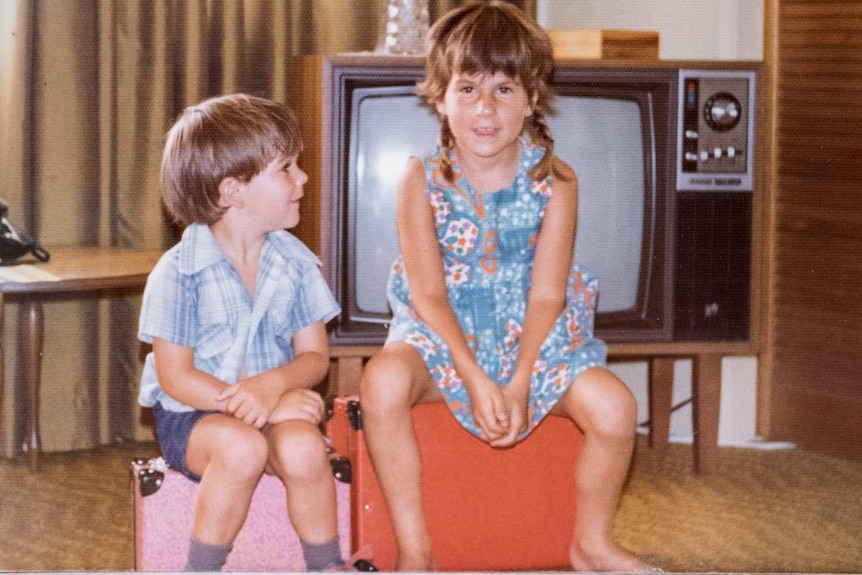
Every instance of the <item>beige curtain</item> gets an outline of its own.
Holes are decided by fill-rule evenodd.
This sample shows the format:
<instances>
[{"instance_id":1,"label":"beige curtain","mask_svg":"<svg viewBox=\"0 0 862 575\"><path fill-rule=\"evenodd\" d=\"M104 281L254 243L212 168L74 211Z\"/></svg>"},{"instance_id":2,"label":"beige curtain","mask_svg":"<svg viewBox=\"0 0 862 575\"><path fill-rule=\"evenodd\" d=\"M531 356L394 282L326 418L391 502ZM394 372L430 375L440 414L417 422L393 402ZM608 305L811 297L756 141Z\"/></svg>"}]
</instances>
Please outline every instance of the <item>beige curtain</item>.
<instances>
[{"instance_id":1,"label":"beige curtain","mask_svg":"<svg viewBox=\"0 0 862 575\"><path fill-rule=\"evenodd\" d=\"M183 107L217 93L248 91L284 101L290 74L289 55L373 50L387 0L0 0L0 192L9 205L9 218L48 246L66 244L167 248L177 240L179 230L171 228L162 210L157 182L160 151L165 130ZM48 301L45 305L45 334L41 402L41 433L45 452L81 449L116 441L152 439L152 428L135 402L144 351L135 338L140 300L139 295L101 299ZM7 298L2 343L6 358L5 389L0 401L0 456L19 454L24 440L23 416L25 403L17 334L18 306ZM429 0L432 20L462 1ZM534 15L534 0L519 3Z\"/></svg>"}]
</instances>

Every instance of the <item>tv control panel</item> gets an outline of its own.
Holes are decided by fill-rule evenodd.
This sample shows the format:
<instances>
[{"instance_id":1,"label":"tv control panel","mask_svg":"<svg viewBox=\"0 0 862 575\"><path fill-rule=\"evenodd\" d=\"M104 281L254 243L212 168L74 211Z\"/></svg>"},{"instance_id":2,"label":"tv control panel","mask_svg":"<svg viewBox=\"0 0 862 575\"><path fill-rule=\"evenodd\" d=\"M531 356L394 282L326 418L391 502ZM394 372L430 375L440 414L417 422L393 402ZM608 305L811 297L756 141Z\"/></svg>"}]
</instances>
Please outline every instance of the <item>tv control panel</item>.
<instances>
[{"instance_id":1,"label":"tv control panel","mask_svg":"<svg viewBox=\"0 0 862 575\"><path fill-rule=\"evenodd\" d=\"M679 70L679 120L677 174L677 190L751 191L753 184L753 153L755 102L755 75L754 71Z\"/></svg>"}]
</instances>

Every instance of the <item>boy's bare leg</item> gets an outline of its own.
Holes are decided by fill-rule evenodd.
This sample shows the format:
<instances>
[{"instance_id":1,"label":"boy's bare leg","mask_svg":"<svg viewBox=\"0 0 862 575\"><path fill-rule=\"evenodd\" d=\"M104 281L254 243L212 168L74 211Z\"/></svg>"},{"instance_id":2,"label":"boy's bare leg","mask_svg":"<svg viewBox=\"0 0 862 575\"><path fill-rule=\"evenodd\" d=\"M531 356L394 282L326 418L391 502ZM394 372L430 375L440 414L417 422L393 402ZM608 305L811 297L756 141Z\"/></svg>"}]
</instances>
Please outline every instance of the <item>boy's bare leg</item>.
<instances>
[{"instance_id":1,"label":"boy's bare leg","mask_svg":"<svg viewBox=\"0 0 862 575\"><path fill-rule=\"evenodd\" d=\"M414 571L430 570L434 568L431 552L431 542L426 528L421 495L421 461L411 415L411 407L421 401L443 400L432 379L425 364L414 348L405 344L395 344L389 346L369 361L363 373L360 395L363 417L363 426L370 456L392 520L398 551L396 569Z\"/></svg>"},{"instance_id":2,"label":"boy's bare leg","mask_svg":"<svg viewBox=\"0 0 862 575\"><path fill-rule=\"evenodd\" d=\"M271 446L267 471L277 475L285 483L288 514L299 538L304 542L316 545L331 542L338 534L336 490L325 443L319 429L308 421L296 419L265 427L264 432Z\"/></svg>"},{"instance_id":3,"label":"boy's bare leg","mask_svg":"<svg viewBox=\"0 0 862 575\"><path fill-rule=\"evenodd\" d=\"M634 446L637 410L636 403L628 387L608 370L603 368L590 368L580 375L560 401L554 411L572 418L584 433L585 438L575 472L577 491L577 514L573 544L570 550L570 557L574 570L582 571L644 572L652 569L642 562L632 553L614 541L613 527L624 483L628 473Z\"/></svg>"},{"instance_id":4,"label":"boy's bare leg","mask_svg":"<svg viewBox=\"0 0 862 575\"><path fill-rule=\"evenodd\" d=\"M194 428L189 439L186 457L188 469L201 477L195 510L192 537L199 542L212 545L224 545L232 542L245 521L252 496L264 470L268 447L262 434L256 429L232 417L220 414L211 414L202 418Z\"/></svg>"}]
</instances>

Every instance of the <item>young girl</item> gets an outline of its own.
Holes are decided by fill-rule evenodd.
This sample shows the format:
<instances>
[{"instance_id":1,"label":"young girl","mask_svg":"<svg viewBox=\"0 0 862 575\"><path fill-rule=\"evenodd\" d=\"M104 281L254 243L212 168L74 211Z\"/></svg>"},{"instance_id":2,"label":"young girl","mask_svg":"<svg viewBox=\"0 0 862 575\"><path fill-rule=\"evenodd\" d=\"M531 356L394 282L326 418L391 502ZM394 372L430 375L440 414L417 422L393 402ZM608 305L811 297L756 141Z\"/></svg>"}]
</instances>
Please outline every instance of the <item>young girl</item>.
<instances>
[{"instance_id":1,"label":"young girl","mask_svg":"<svg viewBox=\"0 0 862 575\"><path fill-rule=\"evenodd\" d=\"M551 412L571 417L586 435L575 476L579 512L570 551L571 566L581 571L642 571L652 569L612 540L613 522L633 450L637 407L627 387L606 368L606 345L592 336L597 279L572 261L577 215L577 180L571 168L554 156L554 143L545 120L552 99L547 81L554 65L548 36L511 4L493 1L458 8L436 23L429 33L425 81L419 86L421 95L438 110L441 126L440 144L431 154L411 160L399 187L397 221L402 252L390 276L389 297L394 316L385 348L369 362L362 378L361 397L369 450L392 518L398 546L398 569L425 570L433 568L432 545L425 526L420 491L420 459L411 419L411 407L418 402L445 400L458 421L479 439L497 447L511 446L525 437Z\"/></svg>"}]
</instances>

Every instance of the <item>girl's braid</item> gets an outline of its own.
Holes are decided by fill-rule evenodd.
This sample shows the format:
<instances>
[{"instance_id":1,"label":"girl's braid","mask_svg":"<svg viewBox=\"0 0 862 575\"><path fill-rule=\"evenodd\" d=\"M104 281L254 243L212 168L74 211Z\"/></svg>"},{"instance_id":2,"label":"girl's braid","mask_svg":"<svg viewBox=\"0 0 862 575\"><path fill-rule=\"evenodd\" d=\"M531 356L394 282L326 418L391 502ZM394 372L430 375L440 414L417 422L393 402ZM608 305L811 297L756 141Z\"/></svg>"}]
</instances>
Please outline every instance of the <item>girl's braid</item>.
<instances>
[{"instance_id":1,"label":"girl's braid","mask_svg":"<svg viewBox=\"0 0 862 575\"><path fill-rule=\"evenodd\" d=\"M454 171L450 155L451 150L455 147L455 139L450 127L447 117L443 116L440 122L440 144L442 153L440 158L441 162L441 167L442 173L445 179L450 182L455 182Z\"/></svg>"},{"instance_id":2,"label":"girl's braid","mask_svg":"<svg viewBox=\"0 0 862 575\"><path fill-rule=\"evenodd\" d=\"M557 176L554 172L554 141L543 111L537 107L533 112L526 127L533 142L546 149L543 157L529 172L529 176L534 180L538 181L546 179L552 173Z\"/></svg>"}]
</instances>

